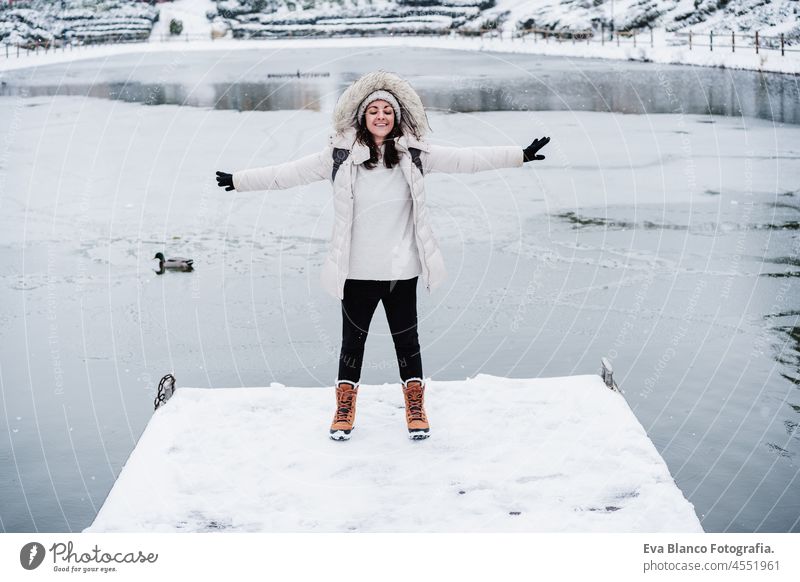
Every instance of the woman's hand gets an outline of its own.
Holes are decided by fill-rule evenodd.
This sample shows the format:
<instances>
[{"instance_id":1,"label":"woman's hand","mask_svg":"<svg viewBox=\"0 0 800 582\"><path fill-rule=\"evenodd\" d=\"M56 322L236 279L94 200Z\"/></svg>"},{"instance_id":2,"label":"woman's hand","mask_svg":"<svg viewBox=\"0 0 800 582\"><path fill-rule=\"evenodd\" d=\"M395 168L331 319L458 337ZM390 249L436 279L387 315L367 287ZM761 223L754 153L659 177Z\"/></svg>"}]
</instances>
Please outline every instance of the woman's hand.
<instances>
[{"instance_id":1,"label":"woman's hand","mask_svg":"<svg viewBox=\"0 0 800 582\"><path fill-rule=\"evenodd\" d=\"M545 155L537 155L537 152L549 143L550 139L549 137L543 137L545 138L535 139L528 147L523 149L523 163L535 160L545 160Z\"/></svg>"},{"instance_id":2,"label":"woman's hand","mask_svg":"<svg viewBox=\"0 0 800 582\"><path fill-rule=\"evenodd\" d=\"M227 173L218 171L216 173L216 179L219 187L223 188L227 191L231 191L235 189L233 183L233 179L232 174Z\"/></svg>"}]
</instances>

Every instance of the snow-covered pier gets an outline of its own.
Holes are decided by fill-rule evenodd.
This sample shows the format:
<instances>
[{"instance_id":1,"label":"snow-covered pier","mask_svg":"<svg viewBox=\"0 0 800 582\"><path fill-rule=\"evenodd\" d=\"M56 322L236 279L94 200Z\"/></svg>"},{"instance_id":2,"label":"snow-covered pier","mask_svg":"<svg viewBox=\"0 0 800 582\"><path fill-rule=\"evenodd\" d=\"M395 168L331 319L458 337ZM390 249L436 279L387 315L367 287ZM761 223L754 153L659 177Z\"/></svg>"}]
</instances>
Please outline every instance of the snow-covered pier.
<instances>
[{"instance_id":1,"label":"snow-covered pier","mask_svg":"<svg viewBox=\"0 0 800 582\"><path fill-rule=\"evenodd\" d=\"M407 439L400 385L361 385L354 436L349 442L333 442L326 437L333 404L332 388L296 388L276 384L263 388L200 389L179 388L168 402L157 409L88 532L186 531L343 532L528 532L555 531L586 532L702 532L696 513L673 481L668 468L620 393L609 389L599 375L531 379L511 379L482 375L463 381L428 381L427 403L433 438L421 442Z\"/></svg>"}]
</instances>

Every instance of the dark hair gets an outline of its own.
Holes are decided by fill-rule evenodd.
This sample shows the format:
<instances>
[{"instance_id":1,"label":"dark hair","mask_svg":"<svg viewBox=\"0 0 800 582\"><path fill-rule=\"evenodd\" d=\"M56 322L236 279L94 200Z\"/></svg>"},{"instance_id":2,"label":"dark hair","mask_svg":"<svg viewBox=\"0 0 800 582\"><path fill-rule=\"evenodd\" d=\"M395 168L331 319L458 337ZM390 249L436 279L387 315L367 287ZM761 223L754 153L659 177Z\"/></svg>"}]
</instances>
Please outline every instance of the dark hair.
<instances>
[{"instance_id":1,"label":"dark hair","mask_svg":"<svg viewBox=\"0 0 800 582\"><path fill-rule=\"evenodd\" d=\"M402 104L400 104L401 122L397 123L397 118L396 111L394 116L395 122L392 130L384 139L385 148L383 159L385 167L391 168L399 162L399 156L395 147L394 138L401 136L407 133L418 139L420 138L420 132L417 125L411 115L408 114ZM356 134L358 142L369 147L370 153L370 158L363 164L369 169L374 168L379 159L379 148L375 145L373 137L366 126L366 112L357 120L356 129Z\"/></svg>"},{"instance_id":2,"label":"dark hair","mask_svg":"<svg viewBox=\"0 0 800 582\"><path fill-rule=\"evenodd\" d=\"M372 135L366 126L365 118L366 114L363 115L357 126L356 136L358 142L369 147L370 154L370 158L363 163L366 168L373 169L378 163L380 156L379 148L376 144ZM395 147L394 138L403 135L402 130L399 124L395 122L391 131L384 139L385 148L384 150L383 161L385 168L391 168L399 162L399 155Z\"/></svg>"}]
</instances>

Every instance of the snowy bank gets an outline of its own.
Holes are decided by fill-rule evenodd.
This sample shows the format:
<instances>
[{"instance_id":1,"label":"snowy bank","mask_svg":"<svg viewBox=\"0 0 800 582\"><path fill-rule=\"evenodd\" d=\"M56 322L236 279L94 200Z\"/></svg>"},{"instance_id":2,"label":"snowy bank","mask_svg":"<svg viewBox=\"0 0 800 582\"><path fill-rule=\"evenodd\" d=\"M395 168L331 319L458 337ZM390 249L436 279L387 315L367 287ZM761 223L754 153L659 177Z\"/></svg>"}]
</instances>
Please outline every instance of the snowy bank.
<instances>
[{"instance_id":1,"label":"snowy bank","mask_svg":"<svg viewBox=\"0 0 800 582\"><path fill-rule=\"evenodd\" d=\"M326 438L333 407L332 388L294 388L273 383L269 388L201 389L181 388L154 414L88 532L174 532L227 531L250 532L532 532L536 531L605 532L702 532L692 506L676 486L664 462L620 393L608 389L598 375L531 379L509 379L482 374L464 381L429 381L427 408L434 435L427 441L409 441L406 432L400 384L362 385L353 440L343 443Z\"/></svg>"},{"instance_id":2,"label":"snowy bank","mask_svg":"<svg viewBox=\"0 0 800 582\"><path fill-rule=\"evenodd\" d=\"M758 55L751 49L740 49L736 52L719 48L711 52L706 47L670 46L660 32L654 39L654 47L650 47L649 39L640 39L635 47L629 38L619 46L612 42L602 44L594 43L534 39L533 35L523 38L440 37L430 36L315 38L238 40L229 39L156 42L83 46L28 54L23 49L17 58L14 47L10 48L8 58L0 52L0 71L62 63L80 59L93 59L106 58L116 55L161 52L258 50L275 51L284 49L337 48L349 47L357 51L376 47L427 48L454 50L472 50L501 53L559 56L574 58L593 58L731 68L793 74L800 74L800 52L787 52L785 56L774 50L762 50Z\"/></svg>"}]
</instances>

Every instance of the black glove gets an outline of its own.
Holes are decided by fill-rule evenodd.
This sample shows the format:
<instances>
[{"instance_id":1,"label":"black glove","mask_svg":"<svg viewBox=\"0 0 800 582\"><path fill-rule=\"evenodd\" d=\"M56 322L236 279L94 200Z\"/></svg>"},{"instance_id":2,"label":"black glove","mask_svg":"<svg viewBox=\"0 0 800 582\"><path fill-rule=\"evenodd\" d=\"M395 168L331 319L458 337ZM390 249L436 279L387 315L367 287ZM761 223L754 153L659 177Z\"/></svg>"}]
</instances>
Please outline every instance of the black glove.
<instances>
[{"instance_id":1,"label":"black glove","mask_svg":"<svg viewBox=\"0 0 800 582\"><path fill-rule=\"evenodd\" d=\"M231 191L235 189L233 183L233 179L232 174L227 173L218 171L216 173L216 179L219 187L223 188L227 191Z\"/></svg>"},{"instance_id":2,"label":"black glove","mask_svg":"<svg viewBox=\"0 0 800 582\"><path fill-rule=\"evenodd\" d=\"M535 139L528 147L523 149L523 162L528 162L534 160L545 160L545 155L537 155L537 152L549 143L550 139L548 136L540 139Z\"/></svg>"}]
</instances>

